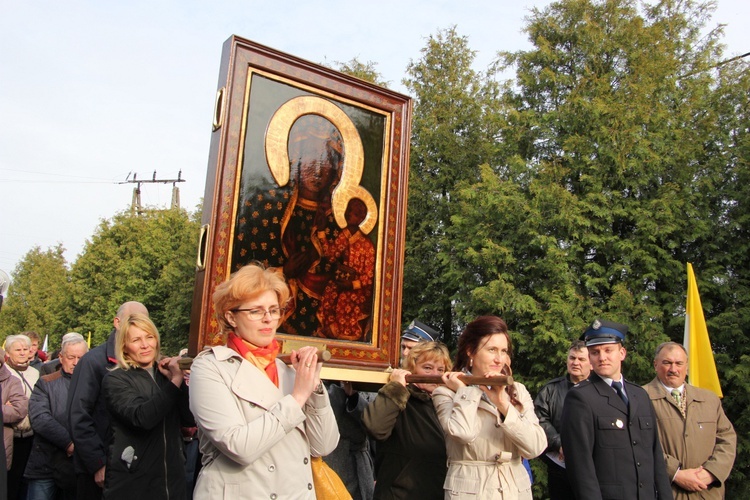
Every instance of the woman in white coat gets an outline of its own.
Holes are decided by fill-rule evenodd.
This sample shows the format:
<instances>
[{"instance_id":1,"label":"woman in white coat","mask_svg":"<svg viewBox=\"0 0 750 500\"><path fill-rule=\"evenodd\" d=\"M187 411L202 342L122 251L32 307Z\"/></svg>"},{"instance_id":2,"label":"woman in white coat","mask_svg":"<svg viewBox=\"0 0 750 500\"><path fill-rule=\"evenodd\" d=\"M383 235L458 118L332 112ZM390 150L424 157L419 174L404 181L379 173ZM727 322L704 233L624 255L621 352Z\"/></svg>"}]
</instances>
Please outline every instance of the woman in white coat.
<instances>
[{"instance_id":1,"label":"woman in white coat","mask_svg":"<svg viewBox=\"0 0 750 500\"><path fill-rule=\"evenodd\" d=\"M511 342L505 322L497 316L483 316L468 324L459 338L456 362L453 371L443 375L444 385L433 390L433 402L446 437L446 448L448 459L448 471L444 485L446 499L466 498L497 499L532 499L530 477L521 459L531 459L541 454L547 446L546 436L536 417L532 399L524 386L517 382L507 386L466 386L458 377L464 373L484 377L510 374Z\"/></svg>"},{"instance_id":2,"label":"woman in white coat","mask_svg":"<svg viewBox=\"0 0 750 500\"><path fill-rule=\"evenodd\" d=\"M213 297L216 318L222 332L227 335L227 345L208 348L196 356L191 368L190 405L198 428L203 464L194 492L194 499L315 498L310 461L311 456L325 456L336 447L339 436L337 426L327 393L320 380L321 367L314 347L304 347L291 354L292 368L276 358L279 350L275 335L290 294L280 270L251 263L233 274L228 281L218 286Z\"/></svg>"}]
</instances>

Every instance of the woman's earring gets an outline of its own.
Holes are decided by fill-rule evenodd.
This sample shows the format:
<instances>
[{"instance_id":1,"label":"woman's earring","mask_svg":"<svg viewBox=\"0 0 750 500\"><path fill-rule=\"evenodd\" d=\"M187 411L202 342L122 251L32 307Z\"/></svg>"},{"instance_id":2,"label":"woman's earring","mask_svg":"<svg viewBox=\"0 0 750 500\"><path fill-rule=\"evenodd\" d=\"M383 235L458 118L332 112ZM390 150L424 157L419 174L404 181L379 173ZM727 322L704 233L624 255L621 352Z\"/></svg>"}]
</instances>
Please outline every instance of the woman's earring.
<instances>
[{"instance_id":1,"label":"woman's earring","mask_svg":"<svg viewBox=\"0 0 750 500\"><path fill-rule=\"evenodd\" d=\"M474 366L473 365L473 358L470 358L470 367Z\"/></svg>"}]
</instances>

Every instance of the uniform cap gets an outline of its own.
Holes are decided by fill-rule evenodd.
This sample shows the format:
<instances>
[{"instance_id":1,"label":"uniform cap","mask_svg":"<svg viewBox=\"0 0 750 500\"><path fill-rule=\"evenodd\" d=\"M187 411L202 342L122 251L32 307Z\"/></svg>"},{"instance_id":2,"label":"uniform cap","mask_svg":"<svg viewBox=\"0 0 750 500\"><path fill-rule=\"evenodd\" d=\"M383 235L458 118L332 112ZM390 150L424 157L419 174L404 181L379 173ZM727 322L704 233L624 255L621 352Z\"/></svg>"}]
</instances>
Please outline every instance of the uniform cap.
<instances>
[{"instance_id":1,"label":"uniform cap","mask_svg":"<svg viewBox=\"0 0 750 500\"><path fill-rule=\"evenodd\" d=\"M606 320L596 319L584 332L580 339L585 341L587 347L601 344L616 343L623 343L628 330L628 326Z\"/></svg>"},{"instance_id":2,"label":"uniform cap","mask_svg":"<svg viewBox=\"0 0 750 500\"><path fill-rule=\"evenodd\" d=\"M432 328L414 319L402 333L402 339L418 342L436 341L439 337L439 333Z\"/></svg>"}]
</instances>

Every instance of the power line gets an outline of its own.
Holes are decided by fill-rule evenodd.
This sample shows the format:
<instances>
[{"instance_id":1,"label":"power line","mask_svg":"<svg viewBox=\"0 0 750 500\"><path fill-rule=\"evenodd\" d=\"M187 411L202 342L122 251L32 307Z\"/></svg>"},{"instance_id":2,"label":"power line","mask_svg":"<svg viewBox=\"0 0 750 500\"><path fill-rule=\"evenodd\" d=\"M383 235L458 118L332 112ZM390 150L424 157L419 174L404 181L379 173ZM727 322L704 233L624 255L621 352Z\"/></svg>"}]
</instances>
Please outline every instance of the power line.
<instances>
[{"instance_id":1,"label":"power line","mask_svg":"<svg viewBox=\"0 0 750 500\"><path fill-rule=\"evenodd\" d=\"M7 168L0 168L0 171L24 173L25 174L40 175L71 178L80 179L87 179L91 181L102 182L102 183L107 182L114 183L114 181L95 177L75 175L64 173L50 172L46 172L26 170ZM37 179L32 180L37 182Z\"/></svg>"},{"instance_id":2,"label":"power line","mask_svg":"<svg viewBox=\"0 0 750 500\"><path fill-rule=\"evenodd\" d=\"M692 72L682 76L678 77L678 80L692 76L709 70L718 68L724 65L744 58L750 56L750 52L730 58L713 65Z\"/></svg>"},{"instance_id":3,"label":"power line","mask_svg":"<svg viewBox=\"0 0 750 500\"><path fill-rule=\"evenodd\" d=\"M115 181L74 181L56 180L52 180L10 179L0 179L0 182L9 183L16 183L39 184L115 184Z\"/></svg>"}]
</instances>

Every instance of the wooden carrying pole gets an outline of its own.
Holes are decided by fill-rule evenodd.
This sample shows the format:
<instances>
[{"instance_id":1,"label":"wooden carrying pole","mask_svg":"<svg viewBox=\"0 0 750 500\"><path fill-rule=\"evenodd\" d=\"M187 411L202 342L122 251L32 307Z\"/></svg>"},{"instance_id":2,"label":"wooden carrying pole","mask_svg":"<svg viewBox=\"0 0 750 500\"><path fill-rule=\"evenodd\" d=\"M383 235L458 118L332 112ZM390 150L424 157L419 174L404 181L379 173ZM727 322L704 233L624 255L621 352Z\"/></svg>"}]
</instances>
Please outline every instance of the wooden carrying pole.
<instances>
[{"instance_id":1,"label":"wooden carrying pole","mask_svg":"<svg viewBox=\"0 0 750 500\"><path fill-rule=\"evenodd\" d=\"M490 378L475 376L462 375L459 379L466 385L503 386L509 385L513 383L512 376L507 375L502 375ZM410 374L406 376L406 383L418 383L444 385L441 376L437 375L416 375ZM180 359L178 363L182 370L189 370L191 366L194 358L186 357ZM326 361L330 360L331 355L329 351L323 350L318 350L318 356L319 360ZM382 373L385 378L387 373ZM387 383L387 379L382 384Z\"/></svg>"},{"instance_id":2,"label":"wooden carrying pole","mask_svg":"<svg viewBox=\"0 0 750 500\"><path fill-rule=\"evenodd\" d=\"M465 375L461 375L459 378L464 384L469 385L500 386L505 386L513 384L513 377L510 375L501 375L493 377L485 377ZM443 385L442 377L439 375L418 375L410 374L406 376L406 383L418 383ZM182 370L187 370L191 368L193 360L190 356L181 359L177 362ZM319 361L328 362L331 358L331 354L329 350L318 349L317 354Z\"/></svg>"},{"instance_id":3,"label":"wooden carrying pole","mask_svg":"<svg viewBox=\"0 0 750 500\"><path fill-rule=\"evenodd\" d=\"M190 356L179 359L178 364L181 370L187 370L191 368L193 360ZM317 349L318 362L319 361L325 362L331 360L331 355L330 351L321 349Z\"/></svg>"}]
</instances>

